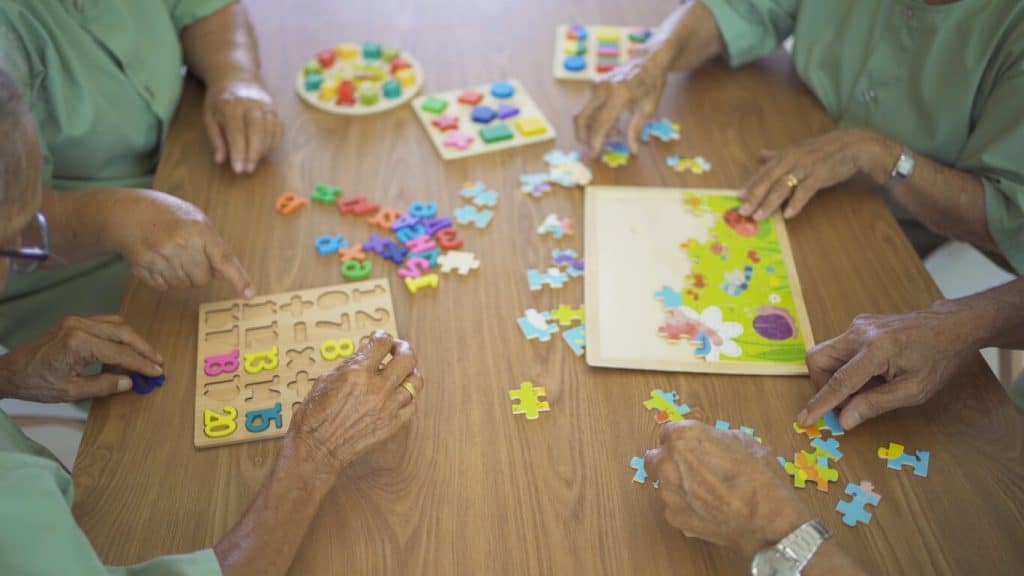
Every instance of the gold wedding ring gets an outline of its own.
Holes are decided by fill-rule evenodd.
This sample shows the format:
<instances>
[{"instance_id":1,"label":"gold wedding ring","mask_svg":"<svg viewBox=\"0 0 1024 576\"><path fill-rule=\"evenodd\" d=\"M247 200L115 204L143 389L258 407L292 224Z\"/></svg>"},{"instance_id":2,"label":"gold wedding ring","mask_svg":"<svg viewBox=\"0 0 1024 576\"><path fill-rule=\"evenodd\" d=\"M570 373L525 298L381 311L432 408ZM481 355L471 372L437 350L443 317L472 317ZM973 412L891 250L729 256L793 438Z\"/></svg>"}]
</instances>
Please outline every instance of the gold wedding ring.
<instances>
[{"instance_id":1,"label":"gold wedding ring","mask_svg":"<svg viewBox=\"0 0 1024 576\"><path fill-rule=\"evenodd\" d=\"M785 181L787 185L790 189L794 189L799 185L799 180L791 173L786 175Z\"/></svg>"},{"instance_id":2,"label":"gold wedding ring","mask_svg":"<svg viewBox=\"0 0 1024 576\"><path fill-rule=\"evenodd\" d=\"M417 394L414 386L411 382L407 381L400 385L409 392L413 399L415 399Z\"/></svg>"}]
</instances>

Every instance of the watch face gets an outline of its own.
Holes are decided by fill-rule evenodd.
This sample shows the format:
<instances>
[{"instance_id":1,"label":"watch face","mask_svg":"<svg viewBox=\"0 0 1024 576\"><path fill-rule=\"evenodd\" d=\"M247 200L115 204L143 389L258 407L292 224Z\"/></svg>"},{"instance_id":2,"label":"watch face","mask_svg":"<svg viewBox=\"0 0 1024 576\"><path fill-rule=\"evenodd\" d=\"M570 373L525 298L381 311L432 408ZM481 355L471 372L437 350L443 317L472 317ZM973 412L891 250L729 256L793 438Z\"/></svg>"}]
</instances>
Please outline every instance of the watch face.
<instances>
[{"instance_id":1,"label":"watch face","mask_svg":"<svg viewBox=\"0 0 1024 576\"><path fill-rule=\"evenodd\" d=\"M769 548L761 551L755 556L752 566L752 574L755 576L794 576L798 574L796 570L797 566L791 559L787 558L777 550L773 548Z\"/></svg>"}]
</instances>

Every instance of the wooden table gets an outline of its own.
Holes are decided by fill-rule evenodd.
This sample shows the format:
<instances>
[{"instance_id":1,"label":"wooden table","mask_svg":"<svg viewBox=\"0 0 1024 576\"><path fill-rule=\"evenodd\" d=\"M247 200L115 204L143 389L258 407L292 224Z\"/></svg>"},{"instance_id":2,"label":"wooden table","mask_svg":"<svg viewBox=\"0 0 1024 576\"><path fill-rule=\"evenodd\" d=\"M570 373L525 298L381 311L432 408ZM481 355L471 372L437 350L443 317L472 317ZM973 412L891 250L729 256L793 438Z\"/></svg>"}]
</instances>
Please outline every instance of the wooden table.
<instances>
[{"instance_id":1,"label":"wooden table","mask_svg":"<svg viewBox=\"0 0 1024 576\"><path fill-rule=\"evenodd\" d=\"M526 309L582 302L583 282L575 281L559 291L528 292L523 271L546 263L553 243L534 234L537 223L551 210L582 222L582 193L560 189L537 201L518 192L518 174L543 168L544 145L449 163L440 161L408 107L366 119L327 116L301 104L291 89L296 68L317 49L347 39L375 38L399 44L423 60L428 93L514 76L522 80L559 130L558 146L573 147L571 117L585 100L588 86L551 79L553 28L560 23L656 23L677 3L671 0L636 3L591 0L574 7L544 0L344 3L248 1L261 44L265 76L288 127L284 145L251 177L237 177L213 164L200 118L201 92L190 81L157 172L157 187L199 204L231 243L262 293L340 283L337 263L313 254L313 237L339 228L354 239L369 233L362 221L323 208L284 219L271 210L274 198L285 191L308 193L316 182L335 183L389 206L433 198L447 214L460 204L456 190L468 179L482 179L502 192L494 222L485 231L463 231L484 266L471 278L444 277L437 292L407 295L387 264L374 272L392 278L399 332L415 345L428 385L411 428L346 470L322 507L293 566L293 574L508 574L745 573L748 559L686 538L665 523L654 491L631 482L630 457L656 444L658 427L641 404L653 387L674 388L706 421L719 418L753 427L783 455L807 445L789 426L813 389L808 379L683 375L590 369L561 342L526 342L513 321ZM868 565L890 573L1009 573L1024 564L1024 423L979 357L955 383L924 406L880 418L842 439L841 482L826 496L808 488L801 495L851 552ZM212 545L236 522L272 466L280 442L270 441L199 451L192 446L196 314L199 303L232 296L223 282L197 292L160 294L132 281L122 308L127 318L167 359L168 383L152 396L124 395L94 404L75 470L75 515L105 561L121 564ZM715 170L702 176L674 174L651 146L618 171L596 166L595 184L738 187L753 171L758 148L783 146L829 130L833 124L797 78L784 53L736 72L717 65L669 81L659 112L683 124L682 152L708 156ZM820 340L839 334L858 312L891 313L923 308L940 295L880 199L866 187L843 185L817 198L789 228L814 330ZM846 480L873 479L883 497L870 527L846 528L834 508ZM891 440L933 453L929 479L886 470L874 450ZM553 411L532 422L511 415L507 391L524 379L546 386ZM582 248L580 234L567 245Z\"/></svg>"}]
</instances>

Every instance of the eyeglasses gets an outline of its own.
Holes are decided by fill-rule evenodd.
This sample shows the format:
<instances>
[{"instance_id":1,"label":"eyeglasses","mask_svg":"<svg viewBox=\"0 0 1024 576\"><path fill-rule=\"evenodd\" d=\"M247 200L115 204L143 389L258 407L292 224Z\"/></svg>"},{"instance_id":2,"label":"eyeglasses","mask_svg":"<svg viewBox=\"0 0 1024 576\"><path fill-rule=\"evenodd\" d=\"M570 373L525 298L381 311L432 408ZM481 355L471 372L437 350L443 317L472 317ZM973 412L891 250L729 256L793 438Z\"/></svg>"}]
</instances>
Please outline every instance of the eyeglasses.
<instances>
[{"instance_id":1,"label":"eyeglasses","mask_svg":"<svg viewBox=\"0 0 1024 576\"><path fill-rule=\"evenodd\" d=\"M50 257L48 230L46 219L41 212L37 212L30 223L34 223L37 229L32 238L42 245L28 246L23 246L17 249L6 250L0 250L0 257L5 257L10 259L11 270L16 273L26 273L34 271L40 263L45 261Z\"/></svg>"}]
</instances>

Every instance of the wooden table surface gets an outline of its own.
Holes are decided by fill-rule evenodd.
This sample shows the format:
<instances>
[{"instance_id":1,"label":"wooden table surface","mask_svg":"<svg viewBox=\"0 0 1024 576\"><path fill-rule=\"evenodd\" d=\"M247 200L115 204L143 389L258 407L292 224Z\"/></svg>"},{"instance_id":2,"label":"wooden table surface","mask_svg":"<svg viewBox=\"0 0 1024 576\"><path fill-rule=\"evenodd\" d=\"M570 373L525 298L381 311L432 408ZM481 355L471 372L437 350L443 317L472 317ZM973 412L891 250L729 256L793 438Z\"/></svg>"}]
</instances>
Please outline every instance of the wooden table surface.
<instances>
[{"instance_id":1,"label":"wooden table surface","mask_svg":"<svg viewBox=\"0 0 1024 576\"><path fill-rule=\"evenodd\" d=\"M687 539L665 523L654 490L631 483L630 458L655 445L659 427L641 404L652 388L675 389L705 422L718 418L754 427L767 443L786 456L807 445L789 426L813 389L807 378L686 375L590 369L558 339L546 344L524 340L514 320L526 309L582 303L583 282L576 280L559 291L529 292L524 270L545 264L555 243L533 233L543 216L554 211L582 222L582 192L557 189L538 201L518 192L518 174L542 169L546 144L447 163L441 161L408 107L366 118L333 117L304 106L292 91L295 72L315 50L345 40L379 39L411 51L427 68L427 93L512 77L521 79L559 131L558 146L574 147L571 118L589 92L586 84L557 82L550 76L554 28L561 23L653 24L677 4L674 0L550 2L542 0L324 2L247 2L261 43L265 77L288 127L284 144L253 176L237 177L215 164L200 121L201 91L190 81L163 154L155 186L200 205L235 249L261 294L341 283L336 261L314 255L313 237L338 229L356 240L370 233L364 221L317 206L285 219L272 210L273 199L287 190L307 194L317 182L333 183L388 206L433 199L450 215L463 180L481 179L502 193L493 223L484 231L460 230L484 264L470 278L443 276L438 290L411 296L400 286L393 267L377 261L374 275L391 277L400 335L414 343L428 384L411 427L345 470L319 512L292 567L293 574L506 574L745 573L748 561L720 548ZM826 495L809 488L800 495L859 560L888 574L1007 574L1024 564L1024 421L979 357L954 383L925 405L881 418L842 438L841 481ZM166 357L168 382L152 396L123 395L94 403L75 469L75 516L107 563L124 563L211 546L237 521L273 464L279 440L197 451L192 442L197 311L200 303L233 296L223 282L199 291L160 294L132 281L122 307L127 320ZM758 148L783 146L831 129L832 122L797 78L786 54L734 72L718 65L670 80L658 112L682 123L681 151L707 156L715 170L702 176L676 174L665 167L663 147L648 146L623 169L594 168L596 184L737 187L752 173ZM882 202L865 186L844 185L819 195L789 229L814 332L820 341L840 333L857 313L891 313L923 308L940 295ZM869 527L845 528L834 508L847 481L874 480L883 498ZM887 470L874 451L891 440L932 452L929 478ZM511 414L507 391L525 379L547 387L552 411L533 422ZM579 233L562 246L583 248Z\"/></svg>"}]
</instances>

